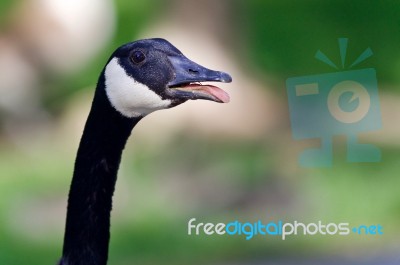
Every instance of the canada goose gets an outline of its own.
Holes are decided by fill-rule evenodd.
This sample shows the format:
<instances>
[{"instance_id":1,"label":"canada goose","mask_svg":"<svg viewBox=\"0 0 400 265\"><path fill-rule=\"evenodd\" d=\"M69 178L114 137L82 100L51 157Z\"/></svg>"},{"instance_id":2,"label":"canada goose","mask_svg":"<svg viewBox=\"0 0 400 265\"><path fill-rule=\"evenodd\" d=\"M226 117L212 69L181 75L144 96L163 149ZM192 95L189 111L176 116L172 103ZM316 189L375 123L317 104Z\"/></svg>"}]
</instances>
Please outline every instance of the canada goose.
<instances>
[{"instance_id":1,"label":"canada goose","mask_svg":"<svg viewBox=\"0 0 400 265\"><path fill-rule=\"evenodd\" d=\"M112 199L122 152L133 127L146 115L156 110L174 107L190 99L203 99L218 102L229 102L229 95L219 88L211 85L203 85L199 83L207 81L224 82L231 82L232 78L226 73L207 69L189 60L176 48L164 39L146 39L129 43L121 46L112 54L99 78L92 105L82 136L76 158L74 172L69 194L63 252L59 265L103 265L107 263L110 232L110 214L112 206Z\"/></svg>"}]
</instances>

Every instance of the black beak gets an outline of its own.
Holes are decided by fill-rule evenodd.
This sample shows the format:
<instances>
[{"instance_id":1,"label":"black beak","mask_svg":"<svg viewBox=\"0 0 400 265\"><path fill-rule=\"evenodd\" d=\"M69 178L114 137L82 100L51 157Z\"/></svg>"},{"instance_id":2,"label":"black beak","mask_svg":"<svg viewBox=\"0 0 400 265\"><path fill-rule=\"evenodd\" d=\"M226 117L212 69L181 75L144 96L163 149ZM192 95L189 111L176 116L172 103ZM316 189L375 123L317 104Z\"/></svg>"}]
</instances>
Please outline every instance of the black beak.
<instances>
[{"instance_id":1,"label":"black beak","mask_svg":"<svg viewBox=\"0 0 400 265\"><path fill-rule=\"evenodd\" d=\"M230 75L224 72L211 70L204 67L190 60L182 55L168 56L173 68L175 76L168 84L170 95L177 98L188 99L204 99L219 102L229 102L229 95L221 89L215 86L198 84L201 82L219 82L228 83L233 81Z\"/></svg>"},{"instance_id":2,"label":"black beak","mask_svg":"<svg viewBox=\"0 0 400 265\"><path fill-rule=\"evenodd\" d=\"M171 87L178 86L182 84L186 84L194 82L205 82L207 81L228 83L232 81L232 79L230 75L224 72L216 71L208 69L190 60L183 55L181 56L169 56L169 59L175 71L175 78L169 82L168 86Z\"/></svg>"}]
</instances>

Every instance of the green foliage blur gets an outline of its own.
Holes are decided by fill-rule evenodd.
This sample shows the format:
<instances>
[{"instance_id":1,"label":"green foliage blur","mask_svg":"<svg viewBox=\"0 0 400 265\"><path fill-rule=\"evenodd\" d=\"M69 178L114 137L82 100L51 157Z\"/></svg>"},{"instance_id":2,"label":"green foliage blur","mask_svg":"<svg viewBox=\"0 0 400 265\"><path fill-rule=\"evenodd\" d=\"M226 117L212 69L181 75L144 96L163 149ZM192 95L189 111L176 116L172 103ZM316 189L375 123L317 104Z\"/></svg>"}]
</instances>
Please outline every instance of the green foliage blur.
<instances>
[{"instance_id":1,"label":"green foliage blur","mask_svg":"<svg viewBox=\"0 0 400 265\"><path fill-rule=\"evenodd\" d=\"M244 18L235 20L240 22L236 37L240 39L246 45L242 50L251 62L255 62L264 70L284 78L294 76L337 71L331 67L322 63L314 58L315 52L320 49L334 62L340 66L340 59L337 38L349 38L349 44L345 68L349 66L367 47L371 48L375 56L373 56L358 66L358 68L373 67L378 71L380 83L399 84L400 60L399 62L400 50L399 46L400 38L400 6L397 0L372 1L354 0L350 1L342 0L327 0L323 1L313 0L296 1L284 0L277 0L263 1L251 0L249 1L236 1L237 13Z\"/></svg>"}]
</instances>

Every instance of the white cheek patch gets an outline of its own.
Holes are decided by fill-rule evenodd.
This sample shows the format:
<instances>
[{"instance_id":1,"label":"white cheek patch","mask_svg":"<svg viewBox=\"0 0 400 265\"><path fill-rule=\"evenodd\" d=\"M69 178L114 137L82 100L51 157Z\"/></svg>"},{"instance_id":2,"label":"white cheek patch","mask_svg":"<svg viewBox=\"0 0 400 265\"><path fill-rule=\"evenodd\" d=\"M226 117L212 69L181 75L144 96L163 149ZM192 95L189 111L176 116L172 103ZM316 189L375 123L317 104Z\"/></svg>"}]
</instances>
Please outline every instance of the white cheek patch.
<instances>
[{"instance_id":1,"label":"white cheek patch","mask_svg":"<svg viewBox=\"0 0 400 265\"><path fill-rule=\"evenodd\" d=\"M127 75L124 69L119 63L117 58L113 58L106 67L105 72L105 87L107 96L113 107L124 116L129 117L137 117L146 115L156 110L167 108L171 104L171 100L164 100L153 91L143 84L138 82L133 78L131 76Z\"/></svg>"}]
</instances>

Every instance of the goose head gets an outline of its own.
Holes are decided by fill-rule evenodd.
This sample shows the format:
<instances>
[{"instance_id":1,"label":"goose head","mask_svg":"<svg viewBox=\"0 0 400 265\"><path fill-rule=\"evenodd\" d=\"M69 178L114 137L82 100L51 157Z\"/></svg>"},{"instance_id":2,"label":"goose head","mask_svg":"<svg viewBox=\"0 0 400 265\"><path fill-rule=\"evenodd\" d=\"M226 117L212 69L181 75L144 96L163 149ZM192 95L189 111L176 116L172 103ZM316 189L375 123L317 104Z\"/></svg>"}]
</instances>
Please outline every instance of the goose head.
<instances>
[{"instance_id":1,"label":"goose head","mask_svg":"<svg viewBox=\"0 0 400 265\"><path fill-rule=\"evenodd\" d=\"M112 55L105 67L103 72L104 78L104 87L107 97L113 108L123 115L130 118L144 116L154 111L173 107L190 100L204 99L222 103L229 102L229 95L221 89L215 86L207 84L202 84L199 82L222 82L227 83L233 81L229 74L219 71L210 70L190 60L182 54L179 50L166 40L157 38L158 39L147 39L125 44L118 48Z\"/></svg>"}]
</instances>

